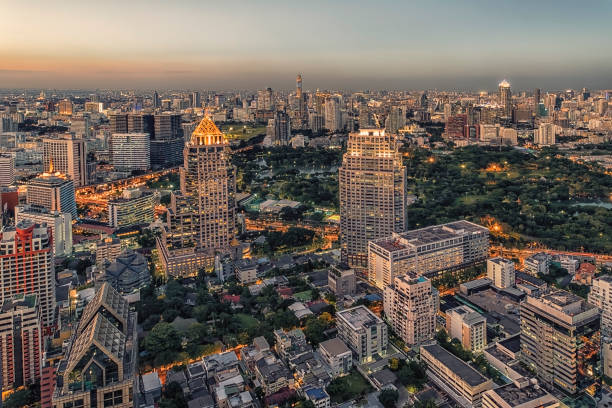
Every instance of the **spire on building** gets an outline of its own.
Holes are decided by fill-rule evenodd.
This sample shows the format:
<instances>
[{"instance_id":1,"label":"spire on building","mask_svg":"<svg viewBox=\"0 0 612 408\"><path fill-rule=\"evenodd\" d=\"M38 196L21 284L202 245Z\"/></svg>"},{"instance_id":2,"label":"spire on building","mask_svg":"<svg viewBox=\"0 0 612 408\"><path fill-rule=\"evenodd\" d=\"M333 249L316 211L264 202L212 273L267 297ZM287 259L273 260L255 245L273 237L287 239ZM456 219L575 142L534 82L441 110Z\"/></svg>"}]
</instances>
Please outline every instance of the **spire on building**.
<instances>
[{"instance_id":1,"label":"spire on building","mask_svg":"<svg viewBox=\"0 0 612 408\"><path fill-rule=\"evenodd\" d=\"M190 143L192 145L203 145L226 144L228 143L224 135L218 128L212 120L206 115L200 122L196 128L193 132L191 136Z\"/></svg>"}]
</instances>

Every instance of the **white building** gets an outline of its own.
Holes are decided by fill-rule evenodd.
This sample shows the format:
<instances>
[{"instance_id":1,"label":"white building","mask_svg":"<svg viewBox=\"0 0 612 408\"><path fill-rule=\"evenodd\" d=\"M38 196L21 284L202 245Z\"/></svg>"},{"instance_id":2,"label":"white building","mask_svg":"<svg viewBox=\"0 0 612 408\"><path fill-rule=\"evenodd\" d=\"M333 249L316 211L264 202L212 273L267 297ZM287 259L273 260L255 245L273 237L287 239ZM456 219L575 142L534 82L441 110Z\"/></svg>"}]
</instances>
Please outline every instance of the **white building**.
<instances>
[{"instance_id":1,"label":"white building","mask_svg":"<svg viewBox=\"0 0 612 408\"><path fill-rule=\"evenodd\" d=\"M12 154L6 154L2 153L4 154L0 154L0 187L5 187L13 185L15 182L15 160Z\"/></svg>"},{"instance_id":2,"label":"white building","mask_svg":"<svg viewBox=\"0 0 612 408\"><path fill-rule=\"evenodd\" d=\"M362 363L371 361L376 353L381 356L386 355L388 343L388 339L387 326L379 317L375 315L366 307L362 305L353 308L344 310L337 312L336 316L338 331L338 337L342 340L350 347L357 357L357 360Z\"/></svg>"},{"instance_id":3,"label":"white building","mask_svg":"<svg viewBox=\"0 0 612 408\"><path fill-rule=\"evenodd\" d=\"M323 360L330 369L332 378L348 374L351 370L353 365L352 362L352 352L344 342L338 338L334 338L320 343L319 348L319 352Z\"/></svg>"},{"instance_id":4,"label":"white building","mask_svg":"<svg viewBox=\"0 0 612 408\"><path fill-rule=\"evenodd\" d=\"M555 128L554 124L550 123L542 123L534 132L534 144L542 146L548 146L556 144L556 135Z\"/></svg>"},{"instance_id":5,"label":"white building","mask_svg":"<svg viewBox=\"0 0 612 408\"><path fill-rule=\"evenodd\" d=\"M512 287L515 285L515 269L514 262L510 260L498 257L487 260L487 276L492 282L495 287L502 289Z\"/></svg>"},{"instance_id":6,"label":"white building","mask_svg":"<svg viewBox=\"0 0 612 408\"><path fill-rule=\"evenodd\" d=\"M604 335L612 336L612 276L605 275L593 279L590 291L588 295L588 302L598 307L601 311L601 330Z\"/></svg>"},{"instance_id":7,"label":"white building","mask_svg":"<svg viewBox=\"0 0 612 408\"><path fill-rule=\"evenodd\" d=\"M67 134L58 139L53 139L47 138L43 139L43 169L50 172L57 171L70 177L74 183L75 188L81 186L88 184L88 180L86 160L87 154L85 140L76 138L70 134Z\"/></svg>"},{"instance_id":8,"label":"white building","mask_svg":"<svg viewBox=\"0 0 612 408\"><path fill-rule=\"evenodd\" d=\"M464 348L473 351L478 352L483 351L487 343L486 330L486 318L479 313L466 306L460 306L455 308L451 309L446 312L446 328L448 333L451 338L455 338L459 340Z\"/></svg>"},{"instance_id":9,"label":"white building","mask_svg":"<svg viewBox=\"0 0 612 408\"><path fill-rule=\"evenodd\" d=\"M550 264L552 256L544 252L540 252L529 257L525 259L524 263L525 271L531 274L536 276L539 274L545 275L549 273Z\"/></svg>"},{"instance_id":10,"label":"white building","mask_svg":"<svg viewBox=\"0 0 612 408\"><path fill-rule=\"evenodd\" d=\"M436 303L430 280L412 273L396 277L393 284L385 287L383 295L384 311L393 331L405 342L410 346L419 345L433 338L435 333Z\"/></svg>"},{"instance_id":11,"label":"white building","mask_svg":"<svg viewBox=\"0 0 612 408\"><path fill-rule=\"evenodd\" d=\"M51 211L44 207L33 205L25 205L15 207L15 223L17 224L24 220L28 219L38 224L46 224L51 229L54 253L55 256L66 256L72 254L72 217L70 213L65 212Z\"/></svg>"}]
</instances>

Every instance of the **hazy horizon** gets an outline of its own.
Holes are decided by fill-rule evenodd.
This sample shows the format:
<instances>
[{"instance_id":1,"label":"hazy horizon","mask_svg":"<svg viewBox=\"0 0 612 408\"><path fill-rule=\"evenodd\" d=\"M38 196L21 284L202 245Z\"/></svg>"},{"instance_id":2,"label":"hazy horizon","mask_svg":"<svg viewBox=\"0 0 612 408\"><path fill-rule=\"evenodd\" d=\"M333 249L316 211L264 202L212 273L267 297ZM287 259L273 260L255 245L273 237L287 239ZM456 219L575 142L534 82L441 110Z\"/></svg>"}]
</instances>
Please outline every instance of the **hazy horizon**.
<instances>
[{"instance_id":1,"label":"hazy horizon","mask_svg":"<svg viewBox=\"0 0 612 408\"><path fill-rule=\"evenodd\" d=\"M609 47L605 29L612 14L612 2L601 0L579 4L567 1L527 1L475 0L458 3L449 1L373 2L340 0L332 3L317 1L302 2L269 0L260 2L234 1L231 9L223 2L201 1L163 2L158 0L122 2L115 0L93 4L68 0L60 4L36 0L26 3L5 2L0 34L5 40L0 46L0 88L91 89L239 89L293 89L297 72L304 76L304 89L397 90L442 89L463 91L494 90L501 79L508 78L514 90L528 90L537 87L544 90L612 88L612 54L603 51Z\"/></svg>"}]
</instances>

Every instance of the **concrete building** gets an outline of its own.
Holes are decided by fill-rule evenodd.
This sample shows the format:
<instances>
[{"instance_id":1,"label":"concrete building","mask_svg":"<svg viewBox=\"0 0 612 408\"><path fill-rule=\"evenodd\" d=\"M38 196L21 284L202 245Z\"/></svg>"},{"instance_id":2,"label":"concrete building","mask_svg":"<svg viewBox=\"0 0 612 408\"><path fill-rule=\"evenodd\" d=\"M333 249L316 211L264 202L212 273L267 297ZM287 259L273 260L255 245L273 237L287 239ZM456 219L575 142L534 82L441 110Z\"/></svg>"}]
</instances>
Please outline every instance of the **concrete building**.
<instances>
[{"instance_id":1,"label":"concrete building","mask_svg":"<svg viewBox=\"0 0 612 408\"><path fill-rule=\"evenodd\" d=\"M234 273L236 278L240 283L244 285L248 285L256 282L258 278L257 277L257 264L254 260L248 259L239 259L234 264Z\"/></svg>"},{"instance_id":2,"label":"concrete building","mask_svg":"<svg viewBox=\"0 0 612 408\"><path fill-rule=\"evenodd\" d=\"M356 282L355 271L347 265L343 263L330 267L328 274L328 284L329 288L337 297L341 297L354 294L356 290Z\"/></svg>"},{"instance_id":3,"label":"concrete building","mask_svg":"<svg viewBox=\"0 0 612 408\"><path fill-rule=\"evenodd\" d=\"M593 335L599 331L600 325L600 314L598 308L588 303L583 299L571 293L561 290L552 290L537 296L528 296L521 304L520 310L521 328L521 360L536 371L540 380L551 386L555 385L572 394L579 392L579 382L578 365L589 364L583 359L582 350L587 350L594 345Z\"/></svg>"},{"instance_id":4,"label":"concrete building","mask_svg":"<svg viewBox=\"0 0 612 408\"><path fill-rule=\"evenodd\" d=\"M598 307L601 312L601 330L603 335L608 337L612 335L612 277L608 275L604 275L593 279L592 282L591 289L588 295L588 302L593 305Z\"/></svg>"},{"instance_id":5,"label":"concrete building","mask_svg":"<svg viewBox=\"0 0 612 408\"><path fill-rule=\"evenodd\" d=\"M0 301L13 298L17 295L24 294L37 294L44 331L48 334L55 323L55 308L56 304L55 289L55 274L50 229L36 224L29 220L23 220L14 227L6 227L0 234Z\"/></svg>"},{"instance_id":6,"label":"concrete building","mask_svg":"<svg viewBox=\"0 0 612 408\"><path fill-rule=\"evenodd\" d=\"M57 373L58 381L52 399L54 406L58 407L129 408L139 406L137 398L138 382L138 350L136 313L131 311L126 300L107 283L104 283L84 310L64 359L59 363Z\"/></svg>"},{"instance_id":7,"label":"concrete building","mask_svg":"<svg viewBox=\"0 0 612 408\"><path fill-rule=\"evenodd\" d=\"M395 277L412 271L420 275L431 276L447 270L452 270L464 268L486 260L489 253L489 232L488 228L463 220L401 233L394 233L383 238L373 240L368 243L368 277L371 282L380 288L390 285Z\"/></svg>"},{"instance_id":8,"label":"concrete building","mask_svg":"<svg viewBox=\"0 0 612 408\"><path fill-rule=\"evenodd\" d=\"M332 377L333 378L348 374L351 370L353 365L352 362L352 352L343 341L338 338L335 338L319 343L319 352L324 362L330 369Z\"/></svg>"},{"instance_id":9,"label":"concrete building","mask_svg":"<svg viewBox=\"0 0 612 408\"><path fill-rule=\"evenodd\" d=\"M601 358L602 372L606 377L612 378L612 337L602 337L601 346Z\"/></svg>"},{"instance_id":10,"label":"concrete building","mask_svg":"<svg viewBox=\"0 0 612 408\"><path fill-rule=\"evenodd\" d=\"M493 285L499 289L503 289L513 287L515 284L515 269L514 262L508 259L497 257L495 258L487 259L487 278L491 280Z\"/></svg>"},{"instance_id":11,"label":"concrete building","mask_svg":"<svg viewBox=\"0 0 612 408\"><path fill-rule=\"evenodd\" d=\"M368 241L379 239L405 230L407 225L406 206L406 170L399 152L396 136L389 134L380 129L363 129L358 132L349 134L348 147L339 170L340 230L342 260L351 267L365 269L368 264Z\"/></svg>"},{"instance_id":12,"label":"concrete building","mask_svg":"<svg viewBox=\"0 0 612 408\"><path fill-rule=\"evenodd\" d=\"M487 344L487 331L486 318L482 315L467 306L460 306L455 308L451 309L446 312L446 329L450 337L458 339L464 348L475 352L479 352L483 351Z\"/></svg>"},{"instance_id":13,"label":"concrete building","mask_svg":"<svg viewBox=\"0 0 612 408\"><path fill-rule=\"evenodd\" d=\"M51 211L66 212L71 214L73 220L77 219L77 212L74 183L63 174L58 172L54 173L44 173L37 177L31 180L27 184L27 204L37 205L45 208Z\"/></svg>"},{"instance_id":14,"label":"concrete building","mask_svg":"<svg viewBox=\"0 0 612 408\"><path fill-rule=\"evenodd\" d=\"M122 252L121 243L118 238L111 237L107 237L102 240L96 241L96 265L99 267L103 266L106 261L113 262L120 256Z\"/></svg>"},{"instance_id":15,"label":"concrete building","mask_svg":"<svg viewBox=\"0 0 612 408\"><path fill-rule=\"evenodd\" d=\"M385 287L383 297L384 311L392 329L407 345L412 346L419 345L433 338L435 333L437 307L430 280L412 273L395 277L393 284Z\"/></svg>"},{"instance_id":16,"label":"concrete building","mask_svg":"<svg viewBox=\"0 0 612 408\"><path fill-rule=\"evenodd\" d=\"M13 155L9 153L2 153L0 156L0 187L7 187L13 185L15 182L15 161Z\"/></svg>"},{"instance_id":17,"label":"concrete building","mask_svg":"<svg viewBox=\"0 0 612 408\"><path fill-rule=\"evenodd\" d=\"M105 281L111 284L112 287L121 294L129 294L135 292L144 287L150 285L151 277L147 259L141 254L130 250L126 250L112 262L107 263L105 267Z\"/></svg>"},{"instance_id":18,"label":"concrete building","mask_svg":"<svg viewBox=\"0 0 612 408\"><path fill-rule=\"evenodd\" d=\"M498 85L499 93L499 101L502 108L502 117L507 118L512 118L512 95L510 83L505 79Z\"/></svg>"},{"instance_id":19,"label":"concrete building","mask_svg":"<svg viewBox=\"0 0 612 408\"><path fill-rule=\"evenodd\" d=\"M266 138L268 141L269 145L280 146L286 146L291 138L291 120L288 114L283 111L278 111L274 113L274 117L268 121L268 124L266 132Z\"/></svg>"},{"instance_id":20,"label":"concrete building","mask_svg":"<svg viewBox=\"0 0 612 408\"><path fill-rule=\"evenodd\" d=\"M114 168L118 171L124 171L129 172L137 170L142 171L146 171L151 168L150 147L150 138L149 134L143 133L115 133L111 135L109 146L111 160Z\"/></svg>"},{"instance_id":21,"label":"concrete building","mask_svg":"<svg viewBox=\"0 0 612 408\"><path fill-rule=\"evenodd\" d=\"M145 192L139 189L124 189L120 198L113 199L108 201L109 226L116 228L128 227L138 225L148 225L154 221L154 213L156 201L153 192Z\"/></svg>"},{"instance_id":22,"label":"concrete building","mask_svg":"<svg viewBox=\"0 0 612 408\"><path fill-rule=\"evenodd\" d=\"M484 392L482 399L482 408L555 408L564 406L558 399L547 392L536 383L528 382L525 385L514 382Z\"/></svg>"},{"instance_id":23,"label":"concrete building","mask_svg":"<svg viewBox=\"0 0 612 408\"><path fill-rule=\"evenodd\" d=\"M468 364L437 344L421 346L420 351L421 359L427 366L426 372L429 379L444 391L457 403L464 408L481 408L483 393L493 388L493 384L492 380L486 378Z\"/></svg>"},{"instance_id":24,"label":"concrete building","mask_svg":"<svg viewBox=\"0 0 612 408\"><path fill-rule=\"evenodd\" d=\"M13 297L5 297L0 304L0 371L2 372L0 386L1 390L5 391L32 384L41 379L41 371L43 356L43 337L38 299L36 294L20 294Z\"/></svg>"},{"instance_id":25,"label":"concrete building","mask_svg":"<svg viewBox=\"0 0 612 408\"><path fill-rule=\"evenodd\" d=\"M371 361L375 354L382 356L386 355L388 343L388 339L387 326L379 317L375 315L366 307L362 305L353 308L344 310L337 312L336 317L338 332L338 338L344 341L356 355L357 359L360 363Z\"/></svg>"},{"instance_id":26,"label":"concrete building","mask_svg":"<svg viewBox=\"0 0 612 408\"><path fill-rule=\"evenodd\" d=\"M555 125L552 123L542 123L534 132L534 144L541 146L550 146L556 144L556 136Z\"/></svg>"},{"instance_id":27,"label":"concrete building","mask_svg":"<svg viewBox=\"0 0 612 408\"><path fill-rule=\"evenodd\" d=\"M325 128L331 132L336 132L342 129L342 117L340 109L340 105L337 99L333 97L331 97L326 100L325 105Z\"/></svg>"},{"instance_id":28,"label":"concrete building","mask_svg":"<svg viewBox=\"0 0 612 408\"><path fill-rule=\"evenodd\" d=\"M22 221L27 219L41 225L44 224L51 228L51 233L53 244L54 255L60 257L72 254L72 218L71 214L66 212L50 211L46 208L35 205L15 206L15 223L18 224Z\"/></svg>"},{"instance_id":29,"label":"concrete building","mask_svg":"<svg viewBox=\"0 0 612 408\"><path fill-rule=\"evenodd\" d=\"M48 169L51 174L54 169L71 178L75 187L83 186L88 184L88 180L86 160L87 154L85 140L76 138L70 134L66 134L57 139L47 138L43 139L43 168Z\"/></svg>"},{"instance_id":30,"label":"concrete building","mask_svg":"<svg viewBox=\"0 0 612 408\"><path fill-rule=\"evenodd\" d=\"M194 276L202 266L214 266L215 253L229 252L236 235L235 169L230 160L231 151L228 140L210 119L204 118L193 133L184 151L184 164L180 172L181 177L180 190L172 193L168 214L168 223L157 243L160 259L165 271L173 276Z\"/></svg>"},{"instance_id":31,"label":"concrete building","mask_svg":"<svg viewBox=\"0 0 612 408\"><path fill-rule=\"evenodd\" d=\"M312 402L315 408L330 408L331 404L330 396L325 390L324 388L309 388L304 392L306 399Z\"/></svg>"},{"instance_id":32,"label":"concrete building","mask_svg":"<svg viewBox=\"0 0 612 408\"><path fill-rule=\"evenodd\" d=\"M536 254L532 255L525 259L524 263L525 271L535 276L539 274L548 275L552 256L544 252L541 252Z\"/></svg>"}]
</instances>

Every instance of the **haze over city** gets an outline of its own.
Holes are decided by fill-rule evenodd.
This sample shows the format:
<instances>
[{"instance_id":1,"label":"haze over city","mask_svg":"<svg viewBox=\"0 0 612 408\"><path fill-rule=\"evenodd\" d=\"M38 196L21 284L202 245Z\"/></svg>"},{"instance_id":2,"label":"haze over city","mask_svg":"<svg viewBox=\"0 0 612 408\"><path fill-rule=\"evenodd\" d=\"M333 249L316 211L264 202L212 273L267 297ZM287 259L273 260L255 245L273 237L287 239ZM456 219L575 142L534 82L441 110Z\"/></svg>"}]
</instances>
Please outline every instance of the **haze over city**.
<instances>
[{"instance_id":1,"label":"haze over city","mask_svg":"<svg viewBox=\"0 0 612 408\"><path fill-rule=\"evenodd\" d=\"M26 8L20 2L2 1L3 23L0 28L0 87L87 88L170 88L255 89L270 86L276 89L290 89L295 71L307 74L305 89L424 89L493 90L500 78L511 78L515 89L603 88L610 84L612 56L609 52L609 38L600 31L610 23L612 3L604 0L583 2L559 1L357 1L234 1L229 8L225 2L201 1L124 1L86 2L69 0L60 2L31 1Z\"/></svg>"}]
</instances>

